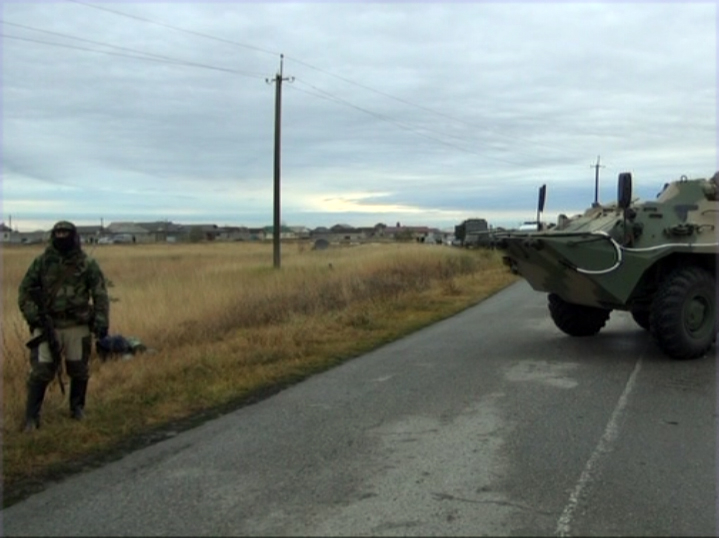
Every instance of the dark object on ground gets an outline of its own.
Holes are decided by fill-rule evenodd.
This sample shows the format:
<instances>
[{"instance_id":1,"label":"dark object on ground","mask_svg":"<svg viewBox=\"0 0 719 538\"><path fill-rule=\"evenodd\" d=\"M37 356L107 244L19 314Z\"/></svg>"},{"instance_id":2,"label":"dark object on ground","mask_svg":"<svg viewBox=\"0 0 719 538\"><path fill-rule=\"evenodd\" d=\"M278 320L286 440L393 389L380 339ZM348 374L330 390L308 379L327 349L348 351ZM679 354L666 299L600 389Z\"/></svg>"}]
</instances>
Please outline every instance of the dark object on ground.
<instances>
[{"instance_id":1,"label":"dark object on ground","mask_svg":"<svg viewBox=\"0 0 719 538\"><path fill-rule=\"evenodd\" d=\"M126 337L119 335L109 335L96 341L96 352L102 361L119 358L127 359L131 358L137 353L147 351L147 347L137 338L133 337Z\"/></svg>"}]
</instances>

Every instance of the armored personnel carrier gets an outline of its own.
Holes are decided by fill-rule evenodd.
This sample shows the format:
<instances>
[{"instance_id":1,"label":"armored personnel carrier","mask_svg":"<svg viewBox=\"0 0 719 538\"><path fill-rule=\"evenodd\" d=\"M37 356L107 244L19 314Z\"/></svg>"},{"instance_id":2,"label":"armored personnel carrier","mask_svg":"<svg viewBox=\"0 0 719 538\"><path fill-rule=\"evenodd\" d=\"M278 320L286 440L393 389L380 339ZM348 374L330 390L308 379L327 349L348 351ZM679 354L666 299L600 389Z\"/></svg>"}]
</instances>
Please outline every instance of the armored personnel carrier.
<instances>
[{"instance_id":1,"label":"armored personnel carrier","mask_svg":"<svg viewBox=\"0 0 719 538\"><path fill-rule=\"evenodd\" d=\"M496 247L504 250L504 262L514 271L526 279L534 290L548 293L548 310L556 326L566 334L578 337L595 335L604 327L613 310L628 311L639 326L649 331L660 350L673 359L691 359L703 356L713 347L717 332L717 259L719 251L719 171L710 179L689 179L685 176L666 184L655 201L632 200L632 177L630 173L619 174L617 202L610 205L594 204L582 214L569 218L561 215L553 229L526 232L510 231L497 236Z\"/></svg>"}]
</instances>

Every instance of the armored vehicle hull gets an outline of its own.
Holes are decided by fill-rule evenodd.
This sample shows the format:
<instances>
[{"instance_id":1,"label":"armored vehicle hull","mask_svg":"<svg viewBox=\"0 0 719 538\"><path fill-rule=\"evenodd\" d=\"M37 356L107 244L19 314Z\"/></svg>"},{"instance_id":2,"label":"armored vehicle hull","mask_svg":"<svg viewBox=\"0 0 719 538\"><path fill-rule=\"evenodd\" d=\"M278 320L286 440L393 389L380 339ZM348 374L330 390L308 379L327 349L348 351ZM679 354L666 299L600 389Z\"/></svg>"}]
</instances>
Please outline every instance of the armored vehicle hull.
<instances>
[{"instance_id":1,"label":"armored vehicle hull","mask_svg":"<svg viewBox=\"0 0 719 538\"><path fill-rule=\"evenodd\" d=\"M527 280L533 289L548 293L549 311L556 325L566 333L575 336L589 336L601 331L612 310L629 311L640 326L650 331L662 351L673 358L686 359L702 356L711 348L717 334L716 293L716 261L719 254L719 172L711 179L681 179L666 185L655 201L641 203L631 200L631 175L621 173L618 202L610 206L594 205L583 214L572 218L562 218L553 229L533 232L509 232L498 236L496 247L505 250L505 263Z\"/></svg>"}]
</instances>

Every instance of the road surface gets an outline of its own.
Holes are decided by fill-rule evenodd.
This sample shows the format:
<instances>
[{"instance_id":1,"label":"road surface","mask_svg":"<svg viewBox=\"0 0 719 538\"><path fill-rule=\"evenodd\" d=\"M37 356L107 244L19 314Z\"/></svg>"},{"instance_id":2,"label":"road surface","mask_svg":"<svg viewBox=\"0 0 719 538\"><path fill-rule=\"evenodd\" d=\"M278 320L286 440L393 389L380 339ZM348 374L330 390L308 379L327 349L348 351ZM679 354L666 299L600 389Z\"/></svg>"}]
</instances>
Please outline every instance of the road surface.
<instances>
[{"instance_id":1,"label":"road surface","mask_svg":"<svg viewBox=\"0 0 719 538\"><path fill-rule=\"evenodd\" d=\"M2 511L3 534L55 536L261 536L270 535L301 536L593 536L716 536L716 363L714 355L686 363L665 358L628 314L615 312L601 334L588 339L566 337L555 328L547 313L546 298L521 281L465 312L307 380L272 397L135 452L115 462L59 483Z\"/></svg>"}]
</instances>

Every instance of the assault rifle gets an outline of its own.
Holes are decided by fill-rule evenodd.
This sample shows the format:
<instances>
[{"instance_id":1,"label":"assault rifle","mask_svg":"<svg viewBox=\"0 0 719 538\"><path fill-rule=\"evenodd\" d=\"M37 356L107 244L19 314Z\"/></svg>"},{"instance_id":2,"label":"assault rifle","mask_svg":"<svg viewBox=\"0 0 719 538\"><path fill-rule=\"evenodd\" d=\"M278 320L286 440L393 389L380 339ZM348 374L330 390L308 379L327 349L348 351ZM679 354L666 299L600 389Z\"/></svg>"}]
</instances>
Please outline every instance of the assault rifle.
<instances>
[{"instance_id":1,"label":"assault rifle","mask_svg":"<svg viewBox=\"0 0 719 538\"><path fill-rule=\"evenodd\" d=\"M26 347L32 350L36 348L43 342L47 342L56 372L61 391L64 396L65 389L61 374L62 367L61 352L61 347L56 335L53 321L48 311L47 299L44 290L40 287L35 287L28 290L28 294L37 307L38 311L38 320L41 333L26 343Z\"/></svg>"}]
</instances>

